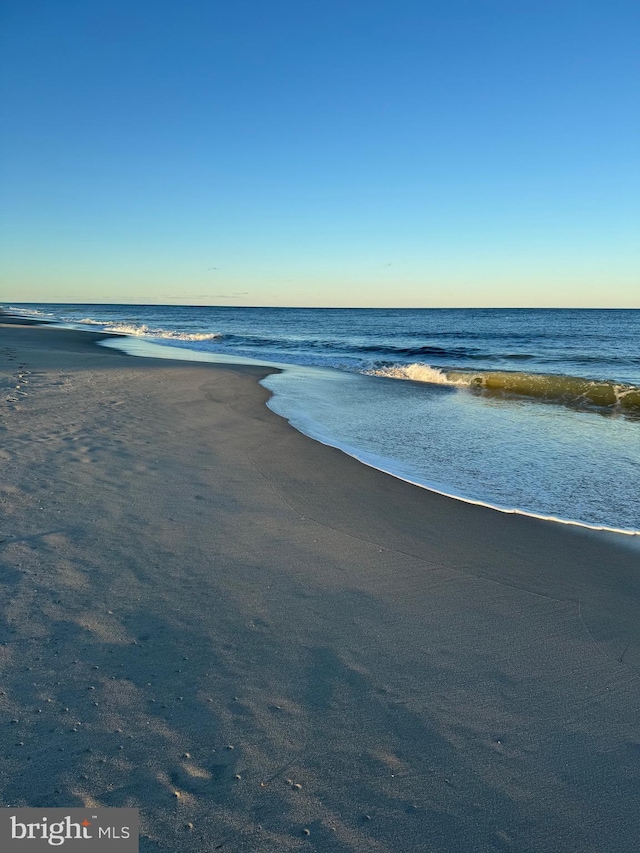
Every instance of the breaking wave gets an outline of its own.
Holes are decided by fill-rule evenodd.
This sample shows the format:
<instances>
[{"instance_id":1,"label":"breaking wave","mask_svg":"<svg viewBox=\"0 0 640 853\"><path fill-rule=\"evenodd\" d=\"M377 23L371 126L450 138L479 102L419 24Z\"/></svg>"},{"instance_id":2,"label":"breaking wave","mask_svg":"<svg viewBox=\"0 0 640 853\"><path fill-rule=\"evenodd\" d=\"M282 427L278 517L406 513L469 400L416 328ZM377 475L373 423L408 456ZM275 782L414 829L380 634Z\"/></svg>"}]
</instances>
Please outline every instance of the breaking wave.
<instances>
[{"instance_id":1,"label":"breaking wave","mask_svg":"<svg viewBox=\"0 0 640 853\"><path fill-rule=\"evenodd\" d=\"M52 317L53 314L35 309L26 308L22 307L9 306L5 309L10 313L12 312L16 313L18 316L25 315L37 317Z\"/></svg>"},{"instance_id":2,"label":"breaking wave","mask_svg":"<svg viewBox=\"0 0 640 853\"><path fill-rule=\"evenodd\" d=\"M110 324L105 324L105 331L108 332L127 335L185 341L201 341L212 340L223 336L219 333L191 333L175 331L163 329L154 329L144 325L133 325L125 323L112 323ZM90 321L93 325L96 321Z\"/></svg>"},{"instance_id":3,"label":"breaking wave","mask_svg":"<svg viewBox=\"0 0 640 853\"><path fill-rule=\"evenodd\" d=\"M640 387L629 384L587 379L573 376L499 371L486 371L470 372L458 370L445 370L434 368L427 364L416 363L407 365L396 365L365 371L370 375L442 385L463 386L482 391L537 399L579 407L594 407L640 415Z\"/></svg>"},{"instance_id":4,"label":"breaking wave","mask_svg":"<svg viewBox=\"0 0 640 853\"><path fill-rule=\"evenodd\" d=\"M449 378L448 374L441 369L432 367L428 364L416 363L405 365L398 365L368 370L364 372L368 375L373 375L388 378L400 379L433 384L445 385L466 384L456 382Z\"/></svg>"}]
</instances>

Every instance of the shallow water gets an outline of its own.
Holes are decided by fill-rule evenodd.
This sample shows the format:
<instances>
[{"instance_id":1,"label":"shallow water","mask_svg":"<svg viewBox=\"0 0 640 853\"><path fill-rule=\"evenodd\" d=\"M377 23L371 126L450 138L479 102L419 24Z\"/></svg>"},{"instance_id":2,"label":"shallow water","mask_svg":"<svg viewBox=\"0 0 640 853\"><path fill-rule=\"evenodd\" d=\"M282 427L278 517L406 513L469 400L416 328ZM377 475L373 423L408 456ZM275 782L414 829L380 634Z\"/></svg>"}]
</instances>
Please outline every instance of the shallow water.
<instances>
[{"instance_id":1,"label":"shallow water","mask_svg":"<svg viewBox=\"0 0 640 853\"><path fill-rule=\"evenodd\" d=\"M638 432L640 424L620 417L608 418L591 413L528 401L478 397L468 392L441 386L422 387L417 384L308 368L267 377L262 383L275 394L268 405L300 430L324 442L342 448L368 464L443 493L506 509L612 528L640 529L640 442Z\"/></svg>"}]
</instances>

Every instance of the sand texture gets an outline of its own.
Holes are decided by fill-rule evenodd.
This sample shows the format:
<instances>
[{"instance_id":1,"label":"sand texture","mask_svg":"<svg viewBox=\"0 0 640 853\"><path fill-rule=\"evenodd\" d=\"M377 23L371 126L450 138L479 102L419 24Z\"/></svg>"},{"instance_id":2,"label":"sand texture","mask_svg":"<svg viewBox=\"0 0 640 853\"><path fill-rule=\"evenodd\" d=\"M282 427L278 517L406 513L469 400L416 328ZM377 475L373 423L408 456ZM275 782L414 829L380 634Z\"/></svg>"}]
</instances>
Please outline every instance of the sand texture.
<instances>
[{"instance_id":1,"label":"sand texture","mask_svg":"<svg viewBox=\"0 0 640 853\"><path fill-rule=\"evenodd\" d=\"M0 804L15 806L137 806L142 811L142 851L250 853L293 851L592 853L636 853L640 836L640 550L626 537L593 533L459 503L391 478L299 434L267 409L257 370L128 357L95 345L99 335L5 322L0 325Z\"/></svg>"}]
</instances>

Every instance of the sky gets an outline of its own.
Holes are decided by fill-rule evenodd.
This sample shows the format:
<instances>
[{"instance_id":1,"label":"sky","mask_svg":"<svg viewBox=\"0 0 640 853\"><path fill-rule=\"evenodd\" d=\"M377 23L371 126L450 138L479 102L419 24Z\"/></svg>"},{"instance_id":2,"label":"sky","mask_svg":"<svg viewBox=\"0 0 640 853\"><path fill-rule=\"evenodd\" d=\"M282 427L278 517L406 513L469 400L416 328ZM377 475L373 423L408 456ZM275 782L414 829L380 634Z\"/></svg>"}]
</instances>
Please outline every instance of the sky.
<instances>
[{"instance_id":1,"label":"sky","mask_svg":"<svg viewBox=\"0 0 640 853\"><path fill-rule=\"evenodd\" d=\"M0 79L1 108L0 301L392 307L469 306L640 307L640 5L634 0L294 0L103 0L3 0Z\"/></svg>"}]
</instances>

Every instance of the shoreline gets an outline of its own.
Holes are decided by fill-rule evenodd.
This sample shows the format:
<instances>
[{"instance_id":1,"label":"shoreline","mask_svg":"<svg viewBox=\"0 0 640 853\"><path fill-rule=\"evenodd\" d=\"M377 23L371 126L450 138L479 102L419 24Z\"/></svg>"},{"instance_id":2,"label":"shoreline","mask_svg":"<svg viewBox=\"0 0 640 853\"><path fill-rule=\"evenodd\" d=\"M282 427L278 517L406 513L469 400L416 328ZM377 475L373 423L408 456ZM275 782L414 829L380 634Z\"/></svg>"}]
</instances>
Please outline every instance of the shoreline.
<instances>
[{"instance_id":1,"label":"shoreline","mask_svg":"<svg viewBox=\"0 0 640 853\"><path fill-rule=\"evenodd\" d=\"M231 850L412 851L632 851L640 829L635 803L638 682L640 664L638 557L616 537L464 504L389 476L298 432L264 405L269 395L257 382L269 369L129 357L92 343L112 335L9 322L0 316L0 354L5 404L2 423L2 603L0 617L3 738L0 796L3 805L134 805L142 810L142 848L205 851L222 843Z\"/></svg>"},{"instance_id":2,"label":"shoreline","mask_svg":"<svg viewBox=\"0 0 640 853\"><path fill-rule=\"evenodd\" d=\"M385 465L386 460L378 459L374 455L342 443L337 439L325 437L296 425L284 415L280 415L274 407L269 405L269 400L274 396L272 391L266 404L275 414L287 421L292 428L313 440L344 453L362 464L416 487L456 501L486 508L496 512L512 515L520 515L530 518L593 531L640 538L640 529L617 527L574 519L513 507L504 506L490 501L471 497L441 488L426 481L411 478L395 471L392 465ZM180 355L176 356L176 350L171 347L160 343L132 338L125 334L105 333L114 337L113 348L129 355L170 360L174 359L214 365L254 363L256 367L263 366L269 371L266 375L287 370L296 371L298 365L277 364L270 365L257 359L243 359L227 354L210 354L188 349L178 350Z\"/></svg>"},{"instance_id":3,"label":"shoreline","mask_svg":"<svg viewBox=\"0 0 640 853\"><path fill-rule=\"evenodd\" d=\"M379 463L367 460L368 454L330 440L325 440L320 437L295 426L288 421L292 427L311 439L327 446L337 449L366 466L413 486L452 500L489 509L495 512L511 515L518 515L537 520L550 522L571 527L576 527L595 532L599 532L632 537L640 537L640 530L628 528L620 528L563 518L558 516L547 515L517 508L511 508L498 505L485 500L477 499L447 491L437 487L394 472L391 467L383 467L383 463Z\"/></svg>"}]
</instances>

